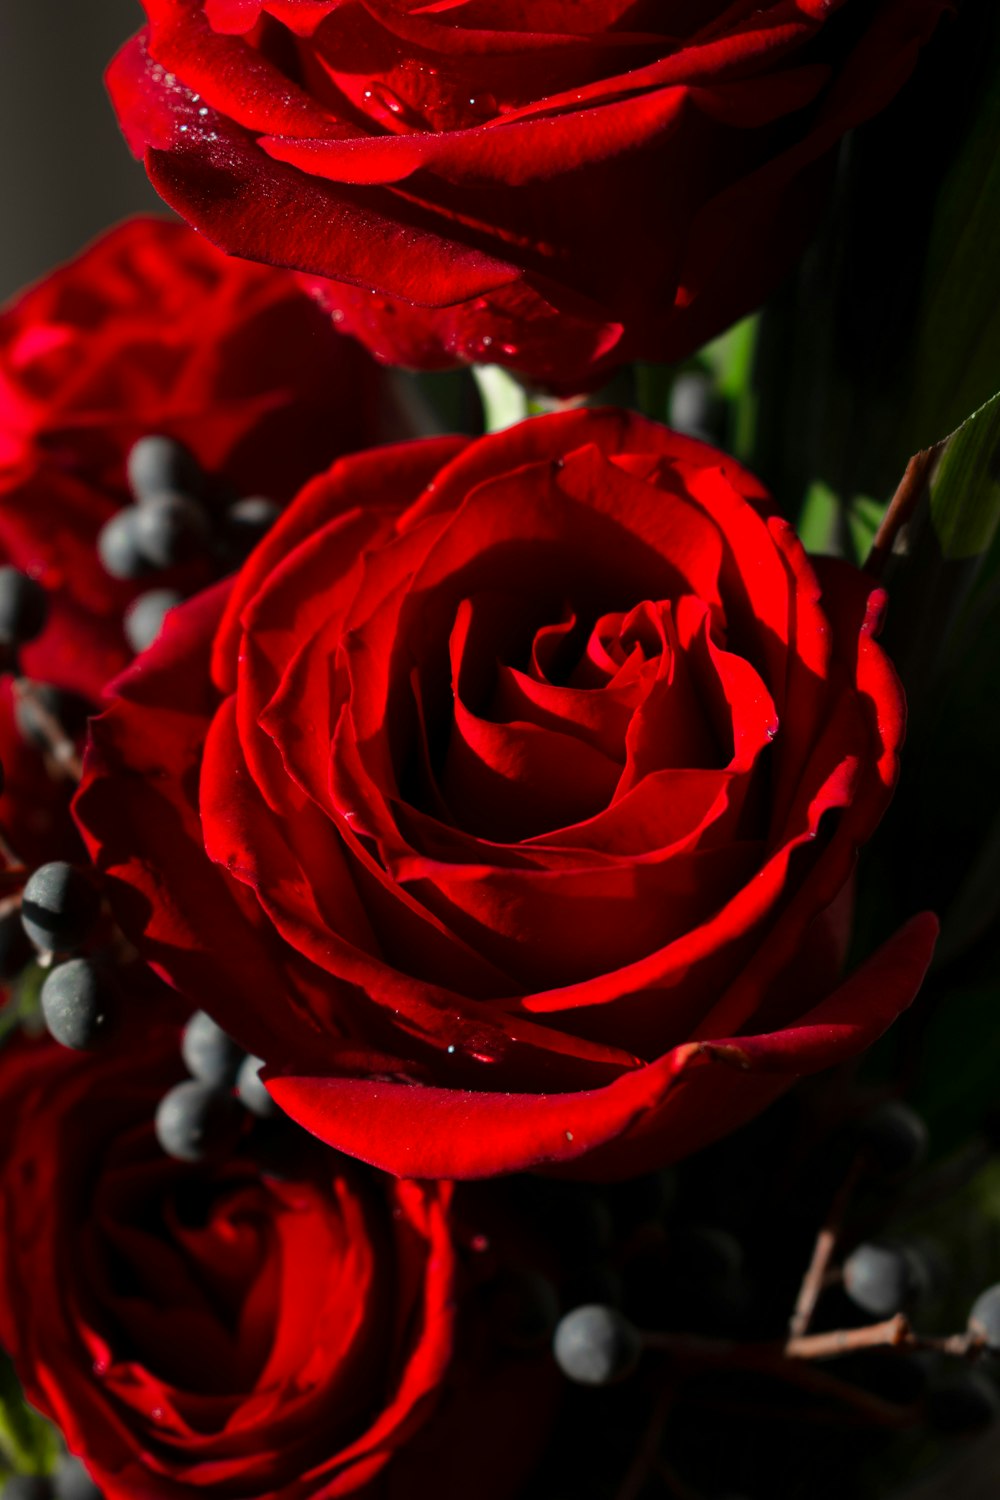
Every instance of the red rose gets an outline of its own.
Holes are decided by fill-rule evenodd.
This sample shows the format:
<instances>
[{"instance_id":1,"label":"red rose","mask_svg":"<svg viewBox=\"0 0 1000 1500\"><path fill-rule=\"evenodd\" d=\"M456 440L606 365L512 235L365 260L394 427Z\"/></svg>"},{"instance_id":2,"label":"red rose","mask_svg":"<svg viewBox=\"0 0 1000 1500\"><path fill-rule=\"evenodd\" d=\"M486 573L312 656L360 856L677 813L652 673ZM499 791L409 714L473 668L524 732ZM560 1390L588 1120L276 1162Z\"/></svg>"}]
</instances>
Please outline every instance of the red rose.
<instances>
[{"instance_id":1,"label":"red rose","mask_svg":"<svg viewBox=\"0 0 1000 1500\"><path fill-rule=\"evenodd\" d=\"M313 305L288 274L228 259L183 225L140 217L115 228L75 259L23 294L0 313L0 557L38 578L50 592L50 621L42 637L23 653L26 672L96 698L105 682L131 658L120 629L123 607L143 585L116 582L102 568L93 548L99 528L127 499L124 462L134 441L153 432L183 441L210 474L239 494L263 494L285 502L308 477L344 451L376 437L374 369L349 341L329 336Z\"/></svg>"},{"instance_id":2,"label":"red rose","mask_svg":"<svg viewBox=\"0 0 1000 1500\"><path fill-rule=\"evenodd\" d=\"M837 141L893 98L950 0L704 0L696 5L647 0L460 0L432 5L386 0L143 0L150 25L113 62L108 81L125 133L163 198L228 251L332 279L323 292L336 317L384 360L427 368L464 361L497 361L558 388L579 389L624 360L677 360L762 300L793 262L816 225Z\"/></svg>"},{"instance_id":3,"label":"red rose","mask_svg":"<svg viewBox=\"0 0 1000 1500\"><path fill-rule=\"evenodd\" d=\"M809 558L754 479L721 453L623 411L583 411L533 420L491 438L413 443L347 459L308 486L234 580L183 607L141 667L124 675L98 721L77 812L96 862L113 877L122 923L155 967L271 1063L270 1090L288 1112L332 1144L399 1174L465 1177L561 1162L593 1176L638 1172L691 1151L746 1119L801 1075L862 1051L913 997L929 959L937 924L920 917L841 983L855 854L879 821L895 782L905 712L900 685L875 639L884 596L848 564Z\"/></svg>"},{"instance_id":4,"label":"red rose","mask_svg":"<svg viewBox=\"0 0 1000 1500\"><path fill-rule=\"evenodd\" d=\"M358 1494L370 1500L412 1500L427 1493L462 1500L472 1493L506 1500L533 1461L551 1408L552 1373L537 1356L498 1354L476 1325L478 1294L461 1266L449 1185L394 1181L320 1149L279 1178L259 1170L247 1148L215 1167L184 1164L163 1155L152 1131L156 1104L181 1071L176 1034L148 1025L128 1050L90 1055L68 1052L49 1042L12 1044L0 1053L4 1127L0 1139L0 1336L33 1403L56 1421L109 1500L177 1500L197 1492L246 1500L295 1500ZM523 1445L498 1456L488 1439L506 1426L525 1435Z\"/></svg>"},{"instance_id":5,"label":"red rose","mask_svg":"<svg viewBox=\"0 0 1000 1500\"><path fill-rule=\"evenodd\" d=\"M305 479L350 447L375 439L379 372L354 344L331 334L321 314L289 274L228 259L183 225L142 217L125 223L0 311L0 563L11 563L42 582L49 596L49 618L43 633L21 652L24 673L91 701L132 656L121 627L127 602L152 583L117 581L104 570L94 549L99 529L127 499L124 462L134 441L152 432L183 440L220 486L285 502ZM18 742L6 685L0 699L0 754L8 772L8 794L0 800L0 820L21 853L43 858L54 849L39 823L43 812L37 752ZM218 570L201 557L169 580L189 587L210 581Z\"/></svg>"}]
</instances>

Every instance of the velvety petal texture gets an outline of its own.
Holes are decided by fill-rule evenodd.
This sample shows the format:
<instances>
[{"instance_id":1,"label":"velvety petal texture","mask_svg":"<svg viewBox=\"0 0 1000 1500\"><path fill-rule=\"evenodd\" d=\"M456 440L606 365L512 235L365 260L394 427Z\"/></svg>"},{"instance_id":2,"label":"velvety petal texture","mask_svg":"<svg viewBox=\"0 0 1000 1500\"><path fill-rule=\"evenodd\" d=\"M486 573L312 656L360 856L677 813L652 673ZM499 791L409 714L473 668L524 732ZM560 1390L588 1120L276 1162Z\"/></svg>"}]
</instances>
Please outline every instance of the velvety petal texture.
<instances>
[{"instance_id":1,"label":"velvety petal texture","mask_svg":"<svg viewBox=\"0 0 1000 1500\"><path fill-rule=\"evenodd\" d=\"M163 198L219 245L236 254L304 271L338 323L386 361L428 368L464 361L498 362L555 389L581 390L627 359L678 360L764 298L803 249L822 209L835 147L846 132L884 107L904 82L950 0L670 0L461 0L442 5L390 0L142 0L149 23L110 66L109 85L125 134Z\"/></svg>"},{"instance_id":2,"label":"velvety petal texture","mask_svg":"<svg viewBox=\"0 0 1000 1500\"><path fill-rule=\"evenodd\" d=\"M239 1500L304 1500L356 1494L366 1500L414 1500L434 1475L433 1493L464 1500L471 1486L490 1500L509 1500L532 1461L552 1412L553 1373L546 1359L501 1351L487 1333L485 1290L503 1259L503 1237L478 1259L490 1267L476 1276L462 1267L462 1246L479 1226L475 1208L455 1209L451 1184L396 1181L318 1148L300 1132L304 1153L287 1140L280 1175L258 1166L249 1122L240 1148L220 1166L185 1164L162 1154L152 1122L158 1099L182 1074L176 1032L147 1014L128 1045L92 1056L70 1053L49 1041L9 1043L0 1055L3 1124L0 1130L0 1335L32 1402L58 1424L108 1500L178 1500L193 1493ZM526 1436L520 1450L496 1461L481 1432L482 1412Z\"/></svg>"},{"instance_id":3,"label":"velvety petal texture","mask_svg":"<svg viewBox=\"0 0 1000 1500\"><path fill-rule=\"evenodd\" d=\"M238 575L175 612L163 637L113 688L108 709L95 723L76 815L127 932L158 971L269 1061L268 1085L284 1109L329 1143L400 1175L473 1177L543 1165L594 1177L641 1172L697 1148L748 1118L801 1074L860 1053L913 998L930 957L937 924L920 916L844 980L853 865L892 795L904 725L903 692L877 641L885 596L849 565L810 559L754 478L721 453L629 413L607 409L550 415L480 440L434 439L347 458L306 487Z\"/></svg>"}]
</instances>

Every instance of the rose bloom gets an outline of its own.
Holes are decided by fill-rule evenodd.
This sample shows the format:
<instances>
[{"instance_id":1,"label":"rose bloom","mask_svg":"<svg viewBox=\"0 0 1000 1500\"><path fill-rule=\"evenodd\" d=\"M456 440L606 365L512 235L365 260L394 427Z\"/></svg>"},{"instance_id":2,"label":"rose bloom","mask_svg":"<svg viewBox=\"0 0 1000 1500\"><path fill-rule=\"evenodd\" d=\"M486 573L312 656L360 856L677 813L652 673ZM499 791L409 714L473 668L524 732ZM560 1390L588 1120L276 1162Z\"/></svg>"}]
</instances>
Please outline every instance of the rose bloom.
<instances>
[{"instance_id":1,"label":"rose bloom","mask_svg":"<svg viewBox=\"0 0 1000 1500\"><path fill-rule=\"evenodd\" d=\"M50 606L47 627L20 655L27 676L96 702L104 684L133 657L122 631L122 615L131 598L162 580L119 581L108 575L94 550L99 529L128 499L124 464L134 440L154 432L184 441L220 488L287 501L303 481L350 447L376 438L380 372L351 341L338 338L290 274L229 259L185 226L150 217L123 223L0 311L0 563L14 564L46 586ZM0 800L0 820L22 853L44 852L38 755L14 732L7 689L0 700L0 753L8 773L8 794ZM202 557L162 581L188 589L217 577L217 565Z\"/></svg>"},{"instance_id":2,"label":"rose bloom","mask_svg":"<svg viewBox=\"0 0 1000 1500\"><path fill-rule=\"evenodd\" d=\"M349 0L143 0L149 26L114 60L108 81L126 136L162 196L212 240L231 252L330 279L320 292L336 318L385 361L427 368L463 361L499 362L557 389L582 389L627 359L678 360L762 300L796 259L819 220L839 139L892 100L950 0L488 0Z\"/></svg>"},{"instance_id":3,"label":"rose bloom","mask_svg":"<svg viewBox=\"0 0 1000 1500\"><path fill-rule=\"evenodd\" d=\"M56 1421L108 1500L178 1500L193 1493L250 1500L285 1500L352 1495L376 1500L413 1500L420 1495L511 1497L536 1456L552 1407L553 1373L537 1354L500 1352L485 1333L482 1297L466 1270L449 1184L400 1182L360 1167L302 1137L308 1149L298 1172L286 1162L280 1177L259 1169L248 1146L217 1166L190 1165L163 1155L153 1134L154 1111L162 1093L182 1075L176 1033L149 1023L148 1012L127 1046L93 1054L71 1053L48 1041L9 1043L0 1054L3 1127L0 1136L0 1335L33 1404ZM522 1435L497 1452L496 1431Z\"/></svg>"},{"instance_id":4,"label":"rose bloom","mask_svg":"<svg viewBox=\"0 0 1000 1500\"><path fill-rule=\"evenodd\" d=\"M269 1061L271 1093L291 1115L340 1149L402 1175L470 1177L549 1164L596 1177L641 1172L699 1147L750 1117L800 1075L856 1055L912 1000L929 959L937 924L918 917L846 980L841 979L856 853L880 820L896 778L905 709L899 682L875 639L885 598L847 563L809 558L754 478L721 453L628 412L586 410L534 419L493 437L420 441L346 459L307 486L235 579L180 608L141 666L120 678L94 735L76 813L126 930L154 966Z\"/></svg>"}]
</instances>

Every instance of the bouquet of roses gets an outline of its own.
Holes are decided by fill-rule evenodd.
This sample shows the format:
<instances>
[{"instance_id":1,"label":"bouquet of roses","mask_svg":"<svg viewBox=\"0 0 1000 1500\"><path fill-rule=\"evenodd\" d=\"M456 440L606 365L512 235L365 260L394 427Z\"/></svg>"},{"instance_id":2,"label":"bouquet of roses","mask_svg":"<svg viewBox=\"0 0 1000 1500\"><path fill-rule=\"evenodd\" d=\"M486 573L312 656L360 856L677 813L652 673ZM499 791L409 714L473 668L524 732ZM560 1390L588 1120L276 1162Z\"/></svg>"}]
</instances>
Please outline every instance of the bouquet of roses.
<instances>
[{"instance_id":1,"label":"bouquet of roses","mask_svg":"<svg viewBox=\"0 0 1000 1500\"><path fill-rule=\"evenodd\" d=\"M976 1491L992 1449L960 1444L1000 1413L1000 1137L995 1078L1000 1051L1000 802L997 795L1000 532L1000 14L976 0L146 0L146 25L111 61L106 82L126 140L175 216L124 222L0 311L0 1458L8 1500L335 1500L828 1500Z\"/></svg>"}]
</instances>

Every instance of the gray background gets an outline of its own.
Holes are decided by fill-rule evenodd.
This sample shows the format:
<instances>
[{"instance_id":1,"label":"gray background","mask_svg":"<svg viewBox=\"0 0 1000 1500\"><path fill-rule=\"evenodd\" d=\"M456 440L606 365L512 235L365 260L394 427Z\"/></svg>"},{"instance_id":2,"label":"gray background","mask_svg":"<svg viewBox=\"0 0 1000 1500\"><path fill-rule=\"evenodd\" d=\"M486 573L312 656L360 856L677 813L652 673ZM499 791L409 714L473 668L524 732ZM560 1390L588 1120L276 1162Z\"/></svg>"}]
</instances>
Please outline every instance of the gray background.
<instances>
[{"instance_id":1,"label":"gray background","mask_svg":"<svg viewBox=\"0 0 1000 1500\"><path fill-rule=\"evenodd\" d=\"M102 81L103 70L118 46L142 24L143 12L136 0L0 0L0 301L74 253L101 230L131 212L163 207L121 139Z\"/></svg>"}]
</instances>

